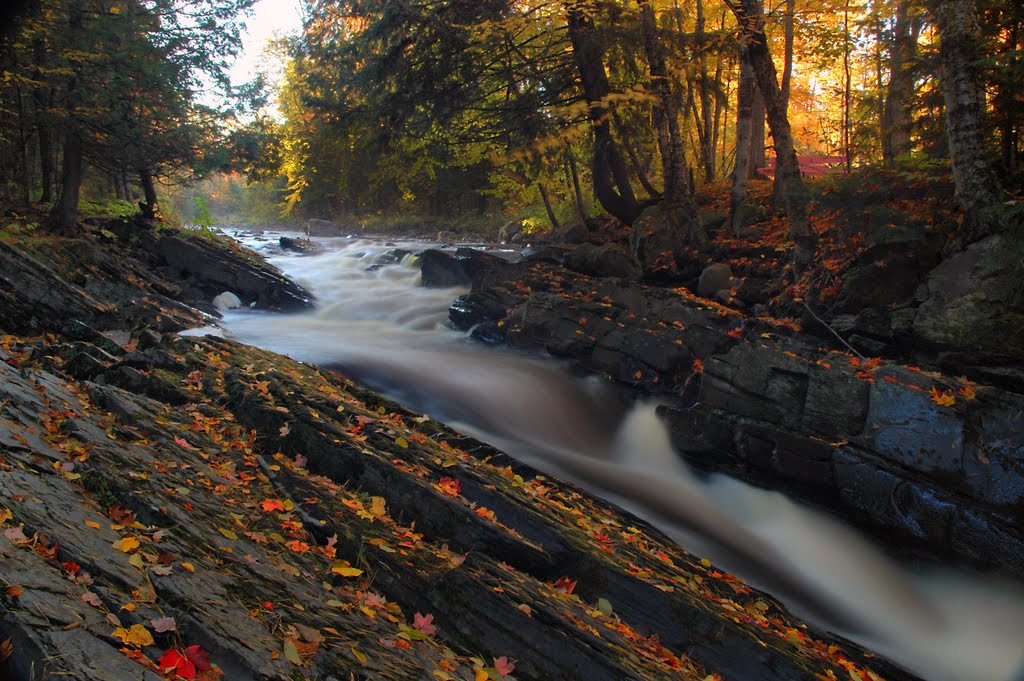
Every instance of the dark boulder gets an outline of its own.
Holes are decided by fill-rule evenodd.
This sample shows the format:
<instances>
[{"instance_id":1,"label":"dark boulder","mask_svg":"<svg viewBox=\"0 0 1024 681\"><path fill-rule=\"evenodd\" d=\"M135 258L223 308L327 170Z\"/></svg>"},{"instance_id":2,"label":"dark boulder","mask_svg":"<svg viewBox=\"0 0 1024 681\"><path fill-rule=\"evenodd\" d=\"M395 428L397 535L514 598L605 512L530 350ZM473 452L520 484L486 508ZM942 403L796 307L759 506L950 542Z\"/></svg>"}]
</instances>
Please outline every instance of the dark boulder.
<instances>
[{"instance_id":1,"label":"dark boulder","mask_svg":"<svg viewBox=\"0 0 1024 681\"><path fill-rule=\"evenodd\" d=\"M555 230L551 232L544 237L545 241L552 244L581 244L587 241L590 236L590 229L585 225L581 223L574 223L569 225Z\"/></svg>"},{"instance_id":2,"label":"dark boulder","mask_svg":"<svg viewBox=\"0 0 1024 681\"><path fill-rule=\"evenodd\" d=\"M488 291L472 292L459 297L452 304L449 309L449 317L454 327L460 330L467 330L476 325L484 322L500 320L506 315L507 307L503 299Z\"/></svg>"},{"instance_id":3,"label":"dark boulder","mask_svg":"<svg viewBox=\"0 0 1024 681\"><path fill-rule=\"evenodd\" d=\"M293 237L281 236L278 241L281 249L303 255L315 255L323 252L323 248L308 239L294 238Z\"/></svg>"},{"instance_id":4,"label":"dark boulder","mask_svg":"<svg viewBox=\"0 0 1024 681\"><path fill-rule=\"evenodd\" d=\"M232 291L245 303L253 302L259 307L289 311L311 308L311 294L284 277L275 269L255 257L250 259L240 258L219 243L199 238L188 238L174 234L146 233L144 246L160 266L165 267L169 276L184 280L197 298L196 303L211 300L224 291Z\"/></svg>"},{"instance_id":5,"label":"dark boulder","mask_svg":"<svg viewBox=\"0 0 1024 681\"><path fill-rule=\"evenodd\" d=\"M922 346L933 349L1003 353L1024 357L1024 297L1020 292L1020 275L1012 252L1001 236L996 235L976 243L945 261L929 273L927 283L927 297L920 306L914 322L914 337Z\"/></svg>"},{"instance_id":6,"label":"dark boulder","mask_svg":"<svg viewBox=\"0 0 1024 681\"><path fill-rule=\"evenodd\" d=\"M497 256L461 246L453 255L437 249L428 249L419 254L423 287L440 288L471 285L482 278L487 271L508 264L505 260Z\"/></svg>"},{"instance_id":7,"label":"dark boulder","mask_svg":"<svg viewBox=\"0 0 1024 681\"><path fill-rule=\"evenodd\" d=\"M635 258L614 244L595 245L590 243L583 243L567 253L565 257L565 267L589 276L604 277L614 277L633 280L639 279L642 273L640 262Z\"/></svg>"},{"instance_id":8,"label":"dark boulder","mask_svg":"<svg viewBox=\"0 0 1024 681\"><path fill-rule=\"evenodd\" d=\"M728 291L732 288L733 282L733 277L731 268L727 264L721 263L714 263L704 268L701 274L698 282L697 291L698 295L709 298L714 297L720 291Z\"/></svg>"}]
</instances>

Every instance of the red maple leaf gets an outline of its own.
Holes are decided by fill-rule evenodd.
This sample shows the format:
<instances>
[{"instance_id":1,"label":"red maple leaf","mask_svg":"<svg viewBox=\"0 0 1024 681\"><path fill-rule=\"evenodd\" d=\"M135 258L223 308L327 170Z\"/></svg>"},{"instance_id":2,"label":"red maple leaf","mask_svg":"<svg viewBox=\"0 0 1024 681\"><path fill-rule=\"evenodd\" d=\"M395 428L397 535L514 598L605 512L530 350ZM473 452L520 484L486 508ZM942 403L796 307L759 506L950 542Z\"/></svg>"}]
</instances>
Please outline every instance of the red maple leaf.
<instances>
[{"instance_id":1,"label":"red maple leaf","mask_svg":"<svg viewBox=\"0 0 1024 681\"><path fill-rule=\"evenodd\" d=\"M169 674L173 672L176 676L190 681L196 677L197 672L196 665L185 655L174 649L170 649L165 652L158 662L161 671L165 674Z\"/></svg>"}]
</instances>

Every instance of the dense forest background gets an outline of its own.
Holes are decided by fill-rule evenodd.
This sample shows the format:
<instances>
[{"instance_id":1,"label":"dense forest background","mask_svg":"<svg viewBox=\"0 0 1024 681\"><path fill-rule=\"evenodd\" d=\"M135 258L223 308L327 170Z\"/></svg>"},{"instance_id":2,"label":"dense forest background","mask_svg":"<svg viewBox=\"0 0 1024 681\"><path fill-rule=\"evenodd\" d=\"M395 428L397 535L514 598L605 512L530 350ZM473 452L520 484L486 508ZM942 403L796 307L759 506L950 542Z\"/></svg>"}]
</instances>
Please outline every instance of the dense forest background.
<instances>
[{"instance_id":1,"label":"dense forest background","mask_svg":"<svg viewBox=\"0 0 1024 681\"><path fill-rule=\"evenodd\" d=\"M813 230L808 227L806 179L877 166L915 168L951 165L970 238L1006 227L1006 203L1022 185L1021 129L1024 112L1024 10L1017 0L786 0L770 5L757 0L563 0L376 0L303 0L304 31L278 46L286 60L283 82L273 86L277 108L267 108L268 91L260 80L232 88L223 73L238 48L238 31L252 0L42 0L5 27L0 55L4 75L0 97L0 200L5 205L43 208L53 229L72 230L80 198L126 210L177 212L183 221L209 221L211 212L258 220L317 217L356 222L371 220L502 221L515 218L536 229L584 220L603 211L630 225L653 202L664 207L668 226L697 248L708 239L696 215L694 194L723 179L731 182L730 222L737 227L747 219L748 180L774 180L774 204L788 215L799 257L813 254ZM210 106L212 89L229 99L231 107Z\"/></svg>"}]
</instances>

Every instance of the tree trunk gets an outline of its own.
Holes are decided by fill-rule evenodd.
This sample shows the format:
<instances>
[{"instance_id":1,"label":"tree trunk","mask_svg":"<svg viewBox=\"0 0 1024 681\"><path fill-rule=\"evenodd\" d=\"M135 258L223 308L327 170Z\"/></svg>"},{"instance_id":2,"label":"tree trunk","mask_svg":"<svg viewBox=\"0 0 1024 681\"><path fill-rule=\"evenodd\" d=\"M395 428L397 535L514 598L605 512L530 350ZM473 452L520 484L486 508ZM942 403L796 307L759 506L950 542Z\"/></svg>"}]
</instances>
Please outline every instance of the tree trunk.
<instances>
[{"instance_id":1,"label":"tree trunk","mask_svg":"<svg viewBox=\"0 0 1024 681\"><path fill-rule=\"evenodd\" d=\"M654 117L662 159L664 183L664 197L663 206L670 229L681 229L689 243L700 248L706 245L708 238L699 219L695 201L686 180L687 170L683 145L678 123L678 114L671 96L665 59L657 34L656 18L651 0L637 0L641 13L641 34L648 60L652 90L656 97L653 107Z\"/></svg>"},{"instance_id":2,"label":"tree trunk","mask_svg":"<svg viewBox=\"0 0 1024 681\"><path fill-rule=\"evenodd\" d=\"M1001 185L988 159L984 122L986 102L978 61L980 54L979 36L980 30L973 0L935 0L931 7L940 36L940 70L945 102L947 135L957 198L965 217L963 236L968 243L991 233L997 226L996 221L985 217L982 210L998 205L1002 197Z\"/></svg>"},{"instance_id":3,"label":"tree trunk","mask_svg":"<svg viewBox=\"0 0 1024 681\"><path fill-rule=\"evenodd\" d=\"M68 122L64 137L64 143L60 194L55 202L47 219L47 228L60 233L70 233L74 230L78 209L83 172L83 140L76 121L77 98L76 89L78 82L77 74L68 77L66 109ZM81 34L83 21L83 11L82 0L70 0L67 5L68 26L71 36L75 37Z\"/></svg>"},{"instance_id":4,"label":"tree trunk","mask_svg":"<svg viewBox=\"0 0 1024 681\"><path fill-rule=\"evenodd\" d=\"M32 179L27 123L28 118L25 108L25 97L20 87L16 87L15 92L18 103L18 153L21 177L19 178L20 200L23 205L28 206L31 200L31 191Z\"/></svg>"},{"instance_id":5,"label":"tree trunk","mask_svg":"<svg viewBox=\"0 0 1024 681\"><path fill-rule=\"evenodd\" d=\"M766 165L766 121L764 99L758 87L752 82L750 125L750 147L748 165L748 178L764 178L757 172Z\"/></svg>"},{"instance_id":6,"label":"tree trunk","mask_svg":"<svg viewBox=\"0 0 1024 681\"><path fill-rule=\"evenodd\" d=\"M143 217L149 219L155 218L157 214L157 195L153 178L150 171L144 168L140 173L140 183L143 190L144 197L144 201L140 203L141 212Z\"/></svg>"},{"instance_id":7,"label":"tree trunk","mask_svg":"<svg viewBox=\"0 0 1024 681\"><path fill-rule=\"evenodd\" d=\"M745 213L747 185L750 174L751 122L753 93L756 88L747 45L740 44L740 75L737 90L737 106L735 160L730 198L729 218L728 222L734 233L738 234Z\"/></svg>"},{"instance_id":8,"label":"tree trunk","mask_svg":"<svg viewBox=\"0 0 1024 681\"><path fill-rule=\"evenodd\" d=\"M1017 102L1020 95L1021 82L1002 78L998 84L994 102L1001 115L1000 129L1000 155L1002 168L1009 173L1017 172L1021 165L1019 145L1020 133L1020 107ZM1020 37L1021 27L1024 22L1024 6L1019 2L1014 2L1008 20L1003 25L1009 24L1002 52L1007 60L1006 74L1020 73L1021 52Z\"/></svg>"},{"instance_id":9,"label":"tree trunk","mask_svg":"<svg viewBox=\"0 0 1024 681\"><path fill-rule=\"evenodd\" d=\"M707 51L705 27L706 23L703 0L696 0L696 21L695 40L698 51L698 74L701 128L701 155L704 171L704 181L709 183L714 181L716 163L713 130L711 91L707 63Z\"/></svg>"},{"instance_id":10,"label":"tree trunk","mask_svg":"<svg viewBox=\"0 0 1024 681\"><path fill-rule=\"evenodd\" d=\"M47 204L53 200L53 188L55 172L53 146L51 129L45 118L43 112L52 105L52 96L48 88L36 87L33 92L35 121L41 177L41 190L40 201ZM47 60L47 49L44 37L38 36L32 42L33 52L34 72L38 80L45 83L45 78L42 73L44 64Z\"/></svg>"},{"instance_id":11,"label":"tree trunk","mask_svg":"<svg viewBox=\"0 0 1024 681\"><path fill-rule=\"evenodd\" d=\"M895 158L909 154L911 150L911 106L914 88L912 64L916 51L917 32L909 15L909 0L904 0L898 4L893 35L893 43L889 66L889 81L884 106L883 131L883 158L888 165L892 165Z\"/></svg>"},{"instance_id":12,"label":"tree trunk","mask_svg":"<svg viewBox=\"0 0 1024 681\"><path fill-rule=\"evenodd\" d=\"M627 156L634 171L641 185L651 198L660 198L661 194L654 185L638 155L635 146L624 141L622 146L626 149ZM612 111L612 119L620 138L624 140L628 139L626 128L618 114Z\"/></svg>"},{"instance_id":13,"label":"tree trunk","mask_svg":"<svg viewBox=\"0 0 1024 681\"><path fill-rule=\"evenodd\" d=\"M537 186L543 202L548 218L551 223L554 230L559 230L561 226L557 218L551 202L549 194L544 184L538 181Z\"/></svg>"},{"instance_id":14,"label":"tree trunk","mask_svg":"<svg viewBox=\"0 0 1024 681\"><path fill-rule=\"evenodd\" d=\"M571 149L567 149L566 154L568 162L568 167L574 192L575 204L577 212L582 224L586 225L589 218L586 211L585 204L581 188L576 161Z\"/></svg>"},{"instance_id":15,"label":"tree trunk","mask_svg":"<svg viewBox=\"0 0 1024 681\"><path fill-rule=\"evenodd\" d=\"M764 98L768 122L775 145L778 163L777 174L781 175L787 216L790 224L790 236L795 246L795 265L798 271L806 267L813 259L816 243L808 215L808 197L801 175L791 129L779 86L775 66L768 48L764 28L764 18L757 0L743 0L741 5L731 0L730 5L742 30L755 80Z\"/></svg>"},{"instance_id":16,"label":"tree trunk","mask_svg":"<svg viewBox=\"0 0 1024 681\"><path fill-rule=\"evenodd\" d=\"M73 127L66 133L63 148L62 172L59 196L49 215L47 223L49 229L58 233L67 234L74 231L77 216L83 172L82 144L80 133Z\"/></svg>"},{"instance_id":17,"label":"tree trunk","mask_svg":"<svg viewBox=\"0 0 1024 681\"><path fill-rule=\"evenodd\" d=\"M780 94L782 101L782 107L788 117L788 106L790 97L792 74L794 58L794 32L796 0L786 0L786 10L784 20L784 63ZM781 173L776 172L773 182L773 202L776 207L784 207L785 203L784 190Z\"/></svg>"},{"instance_id":18,"label":"tree trunk","mask_svg":"<svg viewBox=\"0 0 1024 681\"><path fill-rule=\"evenodd\" d=\"M849 23L850 0L846 0L844 7L843 19L844 41L843 64L844 79L842 143L846 173L850 172L852 168L851 127L851 106L852 84L851 58L852 46Z\"/></svg>"},{"instance_id":19,"label":"tree trunk","mask_svg":"<svg viewBox=\"0 0 1024 681\"><path fill-rule=\"evenodd\" d=\"M580 76L584 97L588 103L595 145L593 168L593 180L595 195L603 207L612 215L630 226L640 214L641 210L631 186L625 164L612 135L609 124L606 99L610 92L610 86L604 69L603 48L598 42L592 17L577 5L572 5L567 11L567 26L576 65Z\"/></svg>"}]
</instances>

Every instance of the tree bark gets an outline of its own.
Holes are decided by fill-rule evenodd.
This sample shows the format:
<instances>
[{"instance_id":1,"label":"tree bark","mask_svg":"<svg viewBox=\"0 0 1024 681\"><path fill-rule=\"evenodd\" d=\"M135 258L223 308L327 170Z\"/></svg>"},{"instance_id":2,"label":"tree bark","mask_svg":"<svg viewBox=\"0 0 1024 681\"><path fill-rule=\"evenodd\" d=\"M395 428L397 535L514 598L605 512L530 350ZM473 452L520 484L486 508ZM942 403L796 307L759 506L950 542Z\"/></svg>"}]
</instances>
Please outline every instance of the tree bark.
<instances>
[{"instance_id":1,"label":"tree bark","mask_svg":"<svg viewBox=\"0 0 1024 681\"><path fill-rule=\"evenodd\" d=\"M755 88L753 73L746 44L740 44L740 73L737 91L737 106L735 160L730 198L729 224L736 235L742 223L742 216L745 212L746 196L750 165L750 148L752 101Z\"/></svg>"},{"instance_id":2,"label":"tree bark","mask_svg":"<svg viewBox=\"0 0 1024 681\"><path fill-rule=\"evenodd\" d=\"M916 52L920 22L910 17L910 0L902 0L897 6L896 18L893 33L893 45L889 61L889 79L883 113L883 140L882 149L884 162L891 167L896 157L908 155L911 150L911 107L914 90L912 65Z\"/></svg>"},{"instance_id":3,"label":"tree bark","mask_svg":"<svg viewBox=\"0 0 1024 681\"><path fill-rule=\"evenodd\" d=\"M83 140L76 121L77 98L75 90L78 84L77 75L71 75L68 80L66 109L68 121L64 139L64 143L60 194L54 204L47 220L47 227L55 232L66 233L74 231L78 210L83 172ZM77 36L82 32L83 12L82 0L70 0L67 5L68 24L70 35Z\"/></svg>"},{"instance_id":4,"label":"tree bark","mask_svg":"<svg viewBox=\"0 0 1024 681\"><path fill-rule=\"evenodd\" d=\"M695 201L686 180L687 170L681 134L678 125L678 114L671 96L665 59L657 34L656 18L651 0L637 0L641 13L641 34L648 60L651 86L656 98L653 107L654 117L662 159L664 183L664 198L663 205L669 229L681 229L690 244L702 248L707 244L708 238L699 219ZM705 129L710 121L705 120Z\"/></svg>"},{"instance_id":5,"label":"tree bark","mask_svg":"<svg viewBox=\"0 0 1024 681\"><path fill-rule=\"evenodd\" d=\"M574 154L571 149L566 149L566 155L574 193L576 211L583 225L585 225L589 219L586 210L580 182L578 170Z\"/></svg>"},{"instance_id":6,"label":"tree bark","mask_svg":"<svg viewBox=\"0 0 1024 681\"><path fill-rule=\"evenodd\" d=\"M963 236L968 243L991 233L997 226L997 221L983 215L984 209L994 207L1002 199L1002 189L988 158L984 123L986 102L978 61L980 54L978 18L973 0L934 0L931 7L940 36L940 69L946 110L945 119L957 199L965 218Z\"/></svg>"},{"instance_id":7,"label":"tree bark","mask_svg":"<svg viewBox=\"0 0 1024 681\"><path fill-rule=\"evenodd\" d=\"M156 217L158 208L157 203L158 200L154 182L152 175L148 168L145 168L140 171L140 183L143 190L144 200L140 204L141 213L144 218L152 219Z\"/></svg>"},{"instance_id":8,"label":"tree bark","mask_svg":"<svg viewBox=\"0 0 1024 681\"><path fill-rule=\"evenodd\" d=\"M60 233L70 233L74 231L78 210L83 173L82 141L78 131L73 127L66 133L63 148L62 171L59 196L49 215L47 224L51 230Z\"/></svg>"},{"instance_id":9,"label":"tree bark","mask_svg":"<svg viewBox=\"0 0 1024 681\"><path fill-rule=\"evenodd\" d=\"M595 147L593 165L593 181L595 194L602 207L625 224L631 225L640 214L641 210L631 186L625 164L611 133L606 100L611 91L604 68L603 57L603 47L598 43L593 20L580 6L573 4L567 10L567 25L575 62L580 76L584 97L589 105Z\"/></svg>"},{"instance_id":10,"label":"tree bark","mask_svg":"<svg viewBox=\"0 0 1024 681\"><path fill-rule=\"evenodd\" d=\"M703 0L696 0L696 16L695 39L698 51L698 75L700 106L701 132L701 157L703 165L705 182L709 183L714 181L716 163L713 130L711 91L707 63L707 52L705 27L706 23Z\"/></svg>"},{"instance_id":11,"label":"tree bark","mask_svg":"<svg viewBox=\"0 0 1024 681\"><path fill-rule=\"evenodd\" d=\"M764 28L764 19L758 0L729 0L730 7L736 15L748 52L755 80L764 98L768 122L774 141L778 163L777 174L781 175L787 216L790 224L790 236L795 246L795 265L799 272L813 260L816 243L816 239L811 228L808 213L808 198L801 174L791 129L779 86L775 66L768 48Z\"/></svg>"},{"instance_id":12,"label":"tree bark","mask_svg":"<svg viewBox=\"0 0 1024 681\"><path fill-rule=\"evenodd\" d=\"M748 165L748 178L764 178L757 172L766 165L766 120L764 99L756 83L752 83L750 123L750 147Z\"/></svg>"},{"instance_id":13,"label":"tree bark","mask_svg":"<svg viewBox=\"0 0 1024 681\"><path fill-rule=\"evenodd\" d=\"M786 0L786 10L784 20L784 61L780 95L782 100L782 109L788 114L788 106L790 98L793 65L794 59L794 32L796 0ZM776 207L783 207L785 203L784 190L781 173L776 172L773 181L773 202Z\"/></svg>"},{"instance_id":14,"label":"tree bark","mask_svg":"<svg viewBox=\"0 0 1024 681\"><path fill-rule=\"evenodd\" d=\"M549 220L554 230L559 230L561 226L557 218L551 202L549 194L544 184L538 181L537 186L540 194Z\"/></svg>"},{"instance_id":15,"label":"tree bark","mask_svg":"<svg viewBox=\"0 0 1024 681\"><path fill-rule=\"evenodd\" d=\"M651 198L660 198L661 194L654 185L638 155L635 146L626 142L622 143L632 167L641 185ZM618 114L612 111L612 119L620 138L624 140L628 139L626 128Z\"/></svg>"},{"instance_id":16,"label":"tree bark","mask_svg":"<svg viewBox=\"0 0 1024 681\"><path fill-rule=\"evenodd\" d=\"M43 113L52 103L49 88L36 87L33 92L35 122L41 175L41 190L40 201L47 204L53 200L53 189L55 170L51 129ZM33 41L33 58L35 75L41 82L45 82L42 72L44 63L47 59L46 43L43 37L37 36Z\"/></svg>"}]
</instances>

